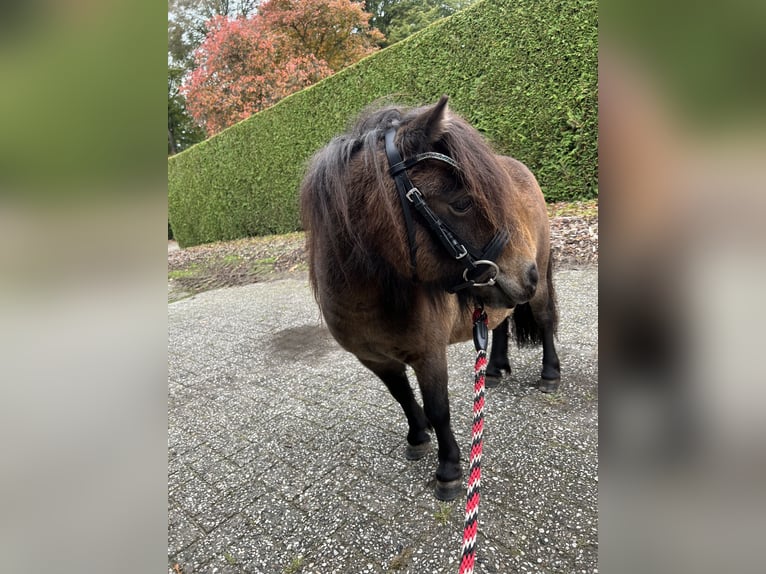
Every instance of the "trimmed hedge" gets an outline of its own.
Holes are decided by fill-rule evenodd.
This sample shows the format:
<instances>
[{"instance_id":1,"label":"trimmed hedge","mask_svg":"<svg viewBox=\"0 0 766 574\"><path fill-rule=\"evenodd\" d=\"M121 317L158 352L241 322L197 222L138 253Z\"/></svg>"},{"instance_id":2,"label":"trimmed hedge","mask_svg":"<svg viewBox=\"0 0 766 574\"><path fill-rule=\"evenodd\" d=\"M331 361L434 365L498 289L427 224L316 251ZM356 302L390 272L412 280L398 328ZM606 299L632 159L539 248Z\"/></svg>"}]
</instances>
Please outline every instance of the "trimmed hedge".
<instances>
[{"instance_id":1,"label":"trimmed hedge","mask_svg":"<svg viewBox=\"0 0 766 574\"><path fill-rule=\"evenodd\" d=\"M358 111L382 97L411 106L434 102L443 94L449 94L451 107L484 133L498 152L514 156L533 169L549 202L597 197L597 0L485 0L373 55L307 89L287 97L275 105L168 160L169 214L173 232L180 246L300 230L297 195L306 164L313 153L346 128Z\"/></svg>"}]
</instances>

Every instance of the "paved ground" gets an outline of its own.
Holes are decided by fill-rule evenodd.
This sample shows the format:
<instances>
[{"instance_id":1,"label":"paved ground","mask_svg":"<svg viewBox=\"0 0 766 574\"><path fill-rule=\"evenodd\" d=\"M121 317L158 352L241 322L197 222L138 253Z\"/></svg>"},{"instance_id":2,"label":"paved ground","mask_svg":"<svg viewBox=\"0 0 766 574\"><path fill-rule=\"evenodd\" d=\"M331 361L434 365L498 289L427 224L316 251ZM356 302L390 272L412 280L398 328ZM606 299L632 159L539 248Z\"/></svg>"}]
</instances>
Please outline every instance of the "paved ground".
<instances>
[{"instance_id":1,"label":"paved ground","mask_svg":"<svg viewBox=\"0 0 766 574\"><path fill-rule=\"evenodd\" d=\"M355 574L369 572L456 573L462 529L464 499L442 504L432 496L432 477L436 464L435 451L416 463L404 460L405 418L382 384L350 355L341 350L324 329L306 281L291 279L203 293L169 305L169 341L168 572ZM539 376L541 350L511 351L515 377L488 391L477 573L546 572L597 573L597 268L560 270L556 277L562 318L558 346L564 376L560 393L548 396L522 384ZM470 439L473 349L470 342L450 348L450 391L455 434L465 456Z\"/></svg>"}]
</instances>

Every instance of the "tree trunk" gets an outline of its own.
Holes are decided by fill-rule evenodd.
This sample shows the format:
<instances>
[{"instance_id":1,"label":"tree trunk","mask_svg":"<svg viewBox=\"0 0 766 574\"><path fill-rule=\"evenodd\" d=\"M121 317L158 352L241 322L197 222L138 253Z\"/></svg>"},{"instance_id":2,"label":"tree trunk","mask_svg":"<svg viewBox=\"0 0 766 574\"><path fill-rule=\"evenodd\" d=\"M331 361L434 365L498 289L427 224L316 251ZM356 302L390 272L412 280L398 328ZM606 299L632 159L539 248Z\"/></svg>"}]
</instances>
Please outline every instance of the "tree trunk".
<instances>
[{"instance_id":1,"label":"tree trunk","mask_svg":"<svg viewBox=\"0 0 766 574\"><path fill-rule=\"evenodd\" d=\"M170 126L168 128L168 156L175 155L178 151L177 146Z\"/></svg>"}]
</instances>

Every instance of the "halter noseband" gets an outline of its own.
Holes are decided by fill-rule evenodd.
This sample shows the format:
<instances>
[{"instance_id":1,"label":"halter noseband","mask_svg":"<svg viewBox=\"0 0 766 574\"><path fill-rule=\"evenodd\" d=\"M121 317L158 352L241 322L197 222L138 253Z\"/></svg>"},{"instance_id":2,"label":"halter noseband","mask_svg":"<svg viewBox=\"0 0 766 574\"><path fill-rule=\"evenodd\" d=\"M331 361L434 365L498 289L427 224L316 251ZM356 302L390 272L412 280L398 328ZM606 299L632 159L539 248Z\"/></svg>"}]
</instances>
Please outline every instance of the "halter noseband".
<instances>
[{"instance_id":1,"label":"halter noseband","mask_svg":"<svg viewBox=\"0 0 766 574\"><path fill-rule=\"evenodd\" d=\"M470 287L489 286L494 285L499 269L494 261L509 241L508 233L501 228L483 250L479 251L463 240L428 206L421 192L413 184L407 174L406 170L423 160L432 159L444 162L459 170L459 166L451 157L434 152L420 154L403 161L394 142L397 129L393 126L385 133L385 148L389 166L389 173L395 182L404 215L410 251L411 263L414 274L416 269L416 252L414 220L410 206L411 204L424 220L429 230L440 242L454 259L461 261L465 268L463 275L464 282L448 289L451 293Z\"/></svg>"}]
</instances>

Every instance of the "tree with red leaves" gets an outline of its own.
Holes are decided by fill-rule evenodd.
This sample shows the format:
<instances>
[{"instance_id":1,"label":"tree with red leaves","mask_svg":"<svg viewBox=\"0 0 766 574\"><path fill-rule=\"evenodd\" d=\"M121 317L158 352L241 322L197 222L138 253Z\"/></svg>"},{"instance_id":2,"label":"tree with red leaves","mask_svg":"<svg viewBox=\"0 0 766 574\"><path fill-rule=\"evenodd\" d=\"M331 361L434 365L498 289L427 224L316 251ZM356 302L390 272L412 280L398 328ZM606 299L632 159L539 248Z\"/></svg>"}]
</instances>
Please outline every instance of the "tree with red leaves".
<instances>
[{"instance_id":1,"label":"tree with red leaves","mask_svg":"<svg viewBox=\"0 0 766 574\"><path fill-rule=\"evenodd\" d=\"M289 49L295 53L304 53L311 54L325 62L333 71L337 71L355 62L376 50L378 46L385 38L379 30L371 27L369 23L372 15L364 11L364 3L347 0L270 0L260 6L259 11L261 16L271 29L279 32L283 37Z\"/></svg>"},{"instance_id":2,"label":"tree with red leaves","mask_svg":"<svg viewBox=\"0 0 766 574\"><path fill-rule=\"evenodd\" d=\"M211 135L275 103L283 97L310 85L376 50L383 36L369 25L370 14L364 12L361 4L350 0L270 0L263 3L254 17L230 19L223 16L214 17L207 22L208 35L195 53L195 68L184 83L182 90L191 116Z\"/></svg>"}]
</instances>

